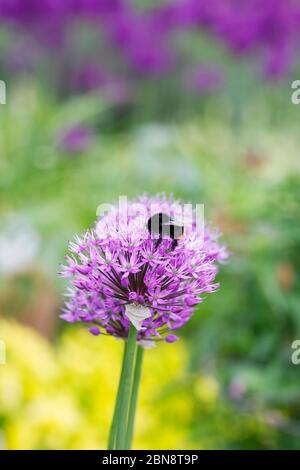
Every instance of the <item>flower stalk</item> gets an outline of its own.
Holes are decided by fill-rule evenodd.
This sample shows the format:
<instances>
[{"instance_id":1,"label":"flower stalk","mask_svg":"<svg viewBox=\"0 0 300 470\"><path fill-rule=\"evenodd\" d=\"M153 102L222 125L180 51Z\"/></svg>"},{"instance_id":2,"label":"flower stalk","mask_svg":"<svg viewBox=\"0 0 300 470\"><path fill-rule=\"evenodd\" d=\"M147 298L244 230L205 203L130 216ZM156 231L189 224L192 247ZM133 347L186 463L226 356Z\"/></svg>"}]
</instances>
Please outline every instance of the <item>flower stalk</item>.
<instances>
[{"instance_id":1,"label":"flower stalk","mask_svg":"<svg viewBox=\"0 0 300 470\"><path fill-rule=\"evenodd\" d=\"M127 424L131 394L132 384L132 378L134 366L134 362L137 342L136 343L137 335L137 329L131 324L129 331L128 338L125 345L123 364L121 375L120 385L118 394L119 396L119 400L117 399L117 416L116 450L125 450L126 442Z\"/></svg>"},{"instance_id":2,"label":"flower stalk","mask_svg":"<svg viewBox=\"0 0 300 470\"><path fill-rule=\"evenodd\" d=\"M121 391L123 380L124 372L123 374L124 368L125 354L125 350L127 346L127 342L125 342L124 345L123 363L122 366L121 371L118 388L115 404L114 412L111 425L108 443L108 450L112 450L116 449L116 441L118 429L118 424L119 412L121 404Z\"/></svg>"},{"instance_id":3,"label":"flower stalk","mask_svg":"<svg viewBox=\"0 0 300 470\"><path fill-rule=\"evenodd\" d=\"M130 449L132 444L134 429L134 425L137 406L139 390L140 383L141 379L142 367L144 351L143 347L139 346L137 347L136 356L134 374L133 378L132 391L130 405L129 409L127 429L126 440L125 445L126 449Z\"/></svg>"},{"instance_id":4,"label":"flower stalk","mask_svg":"<svg viewBox=\"0 0 300 470\"><path fill-rule=\"evenodd\" d=\"M109 437L108 446L108 450L130 450L132 443L134 430L134 426L142 369L143 355L144 351L142 347L137 345L136 339L137 337L137 330L131 325L128 338L124 347L123 361L116 400L113 418Z\"/></svg>"}]
</instances>

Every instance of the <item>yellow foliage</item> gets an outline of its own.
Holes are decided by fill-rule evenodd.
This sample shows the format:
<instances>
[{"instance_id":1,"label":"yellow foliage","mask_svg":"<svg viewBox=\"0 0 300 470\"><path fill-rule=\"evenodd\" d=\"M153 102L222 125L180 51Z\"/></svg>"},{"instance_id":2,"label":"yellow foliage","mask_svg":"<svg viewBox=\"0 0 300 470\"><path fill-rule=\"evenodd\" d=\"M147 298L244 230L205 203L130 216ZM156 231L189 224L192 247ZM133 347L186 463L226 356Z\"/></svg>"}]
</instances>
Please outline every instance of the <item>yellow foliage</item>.
<instances>
[{"instance_id":1,"label":"yellow foliage","mask_svg":"<svg viewBox=\"0 0 300 470\"><path fill-rule=\"evenodd\" d=\"M7 363L1 367L0 382L0 421L2 428L0 434L4 436L4 447L10 449L90 449L105 448L114 405L123 349L123 342L104 336L94 337L81 328L71 327L63 333L57 344L53 346L32 330L17 323L1 321L0 328L1 339L6 343L7 355ZM145 352L145 358L136 427L136 436L134 447L148 449L172 449L188 447L189 424L192 416L191 378L186 373L187 352L184 344L181 340L175 345L159 344L157 348Z\"/></svg>"},{"instance_id":2,"label":"yellow foliage","mask_svg":"<svg viewBox=\"0 0 300 470\"><path fill-rule=\"evenodd\" d=\"M208 405L215 405L218 398L219 392L219 385L215 378L211 376L205 376L201 377L199 376L195 381L195 394L196 398L202 403Z\"/></svg>"}]
</instances>

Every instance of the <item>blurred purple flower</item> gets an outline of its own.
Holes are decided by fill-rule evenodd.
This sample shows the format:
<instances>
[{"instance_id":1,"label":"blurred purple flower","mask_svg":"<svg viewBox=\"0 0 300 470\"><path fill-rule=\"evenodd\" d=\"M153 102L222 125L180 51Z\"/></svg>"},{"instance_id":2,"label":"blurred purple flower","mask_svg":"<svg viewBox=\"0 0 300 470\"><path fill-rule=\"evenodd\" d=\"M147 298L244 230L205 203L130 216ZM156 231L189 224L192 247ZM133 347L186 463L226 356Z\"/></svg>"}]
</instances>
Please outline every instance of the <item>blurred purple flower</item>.
<instances>
[{"instance_id":1,"label":"blurred purple flower","mask_svg":"<svg viewBox=\"0 0 300 470\"><path fill-rule=\"evenodd\" d=\"M168 45L167 37L164 30L157 27L157 22L155 18L129 8L124 8L113 16L109 18L108 27L108 31L112 41L118 46L131 65L140 72L146 72L155 74L164 72L169 69L173 62L173 55L171 50Z\"/></svg>"},{"instance_id":2,"label":"blurred purple flower","mask_svg":"<svg viewBox=\"0 0 300 470\"><path fill-rule=\"evenodd\" d=\"M110 102L118 104L131 101L133 94L133 89L129 82L122 78L116 76L94 64L88 63L78 69L73 76L72 80L75 85L76 89L82 92L87 92L98 89L105 98Z\"/></svg>"},{"instance_id":3,"label":"blurred purple flower","mask_svg":"<svg viewBox=\"0 0 300 470\"><path fill-rule=\"evenodd\" d=\"M197 29L222 44L233 53L247 56L251 54L258 61L262 61L262 67L268 77L277 77L289 71L292 59L296 60L297 55L290 52L296 51L300 37L300 5L298 0L174 0L146 10L139 9L131 0L70 0L66 2L59 0L0 0L0 21L12 24L31 35L46 47L55 48L58 52L68 45L68 36L69 26L79 22L92 24L107 35L116 52L116 57L127 61L136 80L140 79L136 72L156 75L171 71L175 64L180 64L180 51L175 49L174 35L178 31L183 32ZM91 89L101 85L101 72L97 71L97 59L95 59L95 70L86 70L81 79L84 83L84 89ZM207 87L201 82L213 82L212 78L206 79L199 79L200 88ZM101 53L101 47L96 44L95 49Z\"/></svg>"},{"instance_id":4,"label":"blurred purple flower","mask_svg":"<svg viewBox=\"0 0 300 470\"><path fill-rule=\"evenodd\" d=\"M224 76L223 72L221 68L215 65L207 64L202 64L197 66L191 70L186 74L185 81L186 88L194 92L204 93L208 93L210 94L216 91L219 91L222 86L224 82Z\"/></svg>"},{"instance_id":5,"label":"blurred purple flower","mask_svg":"<svg viewBox=\"0 0 300 470\"><path fill-rule=\"evenodd\" d=\"M245 395L247 391L247 387L245 383L242 381L236 378L235 378L230 382L229 387L229 395L231 399L236 400L242 400Z\"/></svg>"},{"instance_id":6,"label":"blurred purple flower","mask_svg":"<svg viewBox=\"0 0 300 470\"><path fill-rule=\"evenodd\" d=\"M288 45L279 45L272 48L265 54L264 67L263 71L266 78L271 79L277 79L282 77L291 69L292 61L292 53Z\"/></svg>"},{"instance_id":7,"label":"blurred purple flower","mask_svg":"<svg viewBox=\"0 0 300 470\"><path fill-rule=\"evenodd\" d=\"M86 151L89 147L91 143L92 139L92 133L91 129L84 126L80 124L76 124L69 128L63 130L60 134L58 141L59 147L63 150L68 153L80 153Z\"/></svg>"},{"instance_id":8,"label":"blurred purple flower","mask_svg":"<svg viewBox=\"0 0 300 470\"><path fill-rule=\"evenodd\" d=\"M41 57L41 50L31 41L24 41L16 42L9 48L7 56L5 60L7 66L10 71L17 72L31 70L37 62Z\"/></svg>"},{"instance_id":9,"label":"blurred purple flower","mask_svg":"<svg viewBox=\"0 0 300 470\"><path fill-rule=\"evenodd\" d=\"M76 88L82 91L90 91L98 88L102 86L106 83L107 79L106 72L102 69L96 64L92 63L88 63L80 67L75 73L73 78L73 82L75 83Z\"/></svg>"},{"instance_id":10,"label":"blurred purple flower","mask_svg":"<svg viewBox=\"0 0 300 470\"><path fill-rule=\"evenodd\" d=\"M112 76L102 88L101 91L104 97L110 102L114 104L119 104L128 103L132 101L134 94L134 89L132 85L127 81L121 78Z\"/></svg>"}]
</instances>

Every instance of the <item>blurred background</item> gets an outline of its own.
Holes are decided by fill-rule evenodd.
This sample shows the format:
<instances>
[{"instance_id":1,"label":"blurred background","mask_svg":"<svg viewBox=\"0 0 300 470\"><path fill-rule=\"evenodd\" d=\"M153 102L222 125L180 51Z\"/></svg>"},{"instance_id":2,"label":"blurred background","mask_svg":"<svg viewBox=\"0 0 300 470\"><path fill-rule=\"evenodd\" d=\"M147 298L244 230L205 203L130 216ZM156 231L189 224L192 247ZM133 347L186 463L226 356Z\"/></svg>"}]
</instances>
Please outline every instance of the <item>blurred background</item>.
<instances>
[{"instance_id":1,"label":"blurred background","mask_svg":"<svg viewBox=\"0 0 300 470\"><path fill-rule=\"evenodd\" d=\"M105 448L120 365L122 344L111 338L91 337L81 325L65 325L59 318L65 283L56 276L71 237L91 226L99 203L117 201L119 195L133 196L164 191L194 203L204 203L206 217L221 228L232 255L230 263L220 268L221 289L206 299L174 345L162 345L146 354L134 447L148 449L295 449L300 447L300 366L291 364L292 342L300 337L300 189L299 130L300 108L291 103L291 82L299 77L300 1L291 0L0 0L0 79L6 83L6 105L0 105L0 339L6 343L6 365L0 365L0 449L76 449Z\"/></svg>"}]
</instances>

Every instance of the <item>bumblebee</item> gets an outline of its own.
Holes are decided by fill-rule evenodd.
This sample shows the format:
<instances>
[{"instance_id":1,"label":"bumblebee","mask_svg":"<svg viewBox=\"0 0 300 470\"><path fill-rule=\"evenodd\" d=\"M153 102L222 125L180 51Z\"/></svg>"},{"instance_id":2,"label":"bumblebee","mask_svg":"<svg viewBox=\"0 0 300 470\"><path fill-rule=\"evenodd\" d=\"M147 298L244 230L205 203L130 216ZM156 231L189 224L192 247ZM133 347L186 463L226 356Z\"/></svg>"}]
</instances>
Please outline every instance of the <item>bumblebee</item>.
<instances>
[{"instance_id":1,"label":"bumblebee","mask_svg":"<svg viewBox=\"0 0 300 470\"><path fill-rule=\"evenodd\" d=\"M164 213L157 213L152 216L148 219L147 226L148 230L151 235L159 235L157 242L157 247L163 238L172 238L172 250L176 248L179 239L183 236L184 230L184 226L178 224L168 215Z\"/></svg>"}]
</instances>

